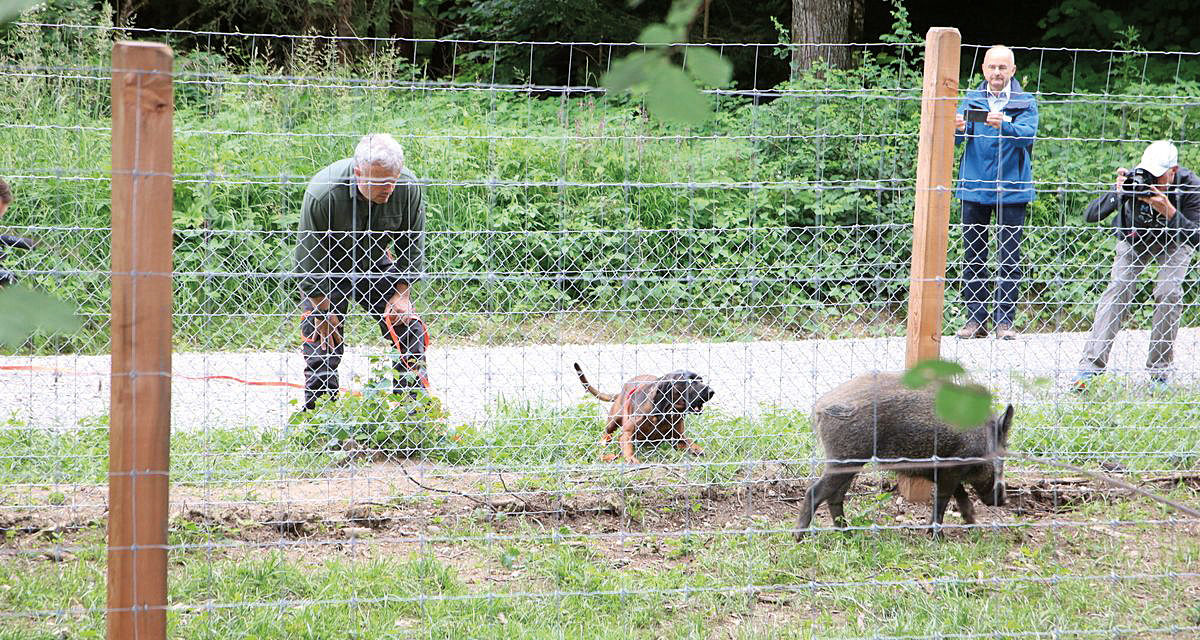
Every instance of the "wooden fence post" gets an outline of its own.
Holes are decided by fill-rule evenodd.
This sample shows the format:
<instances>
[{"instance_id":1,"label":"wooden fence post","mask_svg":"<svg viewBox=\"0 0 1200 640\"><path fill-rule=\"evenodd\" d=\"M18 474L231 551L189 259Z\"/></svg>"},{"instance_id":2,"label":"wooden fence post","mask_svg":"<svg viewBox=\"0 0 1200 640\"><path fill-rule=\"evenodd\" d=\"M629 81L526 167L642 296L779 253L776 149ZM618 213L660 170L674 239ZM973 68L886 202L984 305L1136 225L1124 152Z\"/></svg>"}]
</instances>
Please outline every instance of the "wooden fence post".
<instances>
[{"instance_id":1,"label":"wooden fence post","mask_svg":"<svg viewBox=\"0 0 1200 640\"><path fill-rule=\"evenodd\" d=\"M910 367L920 361L939 357L944 305L944 294L954 151L954 116L957 105L961 35L956 28L933 27L927 32L917 167L909 308L907 322L906 366ZM897 475L898 491L910 502L927 503L931 501L932 483L926 479Z\"/></svg>"},{"instance_id":2,"label":"wooden fence post","mask_svg":"<svg viewBox=\"0 0 1200 640\"><path fill-rule=\"evenodd\" d=\"M906 366L910 367L920 361L939 357L942 326L950 202L952 191L951 179L954 154L954 115L957 107L959 63L961 36L956 28L933 27L927 33L916 181L911 278L907 327Z\"/></svg>"},{"instance_id":3,"label":"wooden fence post","mask_svg":"<svg viewBox=\"0 0 1200 640\"><path fill-rule=\"evenodd\" d=\"M166 638L167 553L172 325L172 52L166 45L120 41L114 45L112 59L112 89L111 390L107 598L107 637L111 640L161 640Z\"/></svg>"}]
</instances>

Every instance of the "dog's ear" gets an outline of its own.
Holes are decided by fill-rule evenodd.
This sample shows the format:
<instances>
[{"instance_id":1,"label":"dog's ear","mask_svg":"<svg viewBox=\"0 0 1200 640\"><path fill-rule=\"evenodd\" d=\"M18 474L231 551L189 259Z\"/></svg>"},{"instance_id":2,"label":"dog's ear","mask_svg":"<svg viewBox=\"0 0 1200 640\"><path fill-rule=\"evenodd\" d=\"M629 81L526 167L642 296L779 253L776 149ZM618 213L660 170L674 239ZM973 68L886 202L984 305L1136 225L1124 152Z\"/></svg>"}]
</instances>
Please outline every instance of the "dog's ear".
<instances>
[{"instance_id":1,"label":"dog's ear","mask_svg":"<svg viewBox=\"0 0 1200 640\"><path fill-rule=\"evenodd\" d=\"M651 397L651 401L654 407L660 412L668 409L673 402L672 394L673 382L669 377L665 376L655 381L652 386Z\"/></svg>"}]
</instances>

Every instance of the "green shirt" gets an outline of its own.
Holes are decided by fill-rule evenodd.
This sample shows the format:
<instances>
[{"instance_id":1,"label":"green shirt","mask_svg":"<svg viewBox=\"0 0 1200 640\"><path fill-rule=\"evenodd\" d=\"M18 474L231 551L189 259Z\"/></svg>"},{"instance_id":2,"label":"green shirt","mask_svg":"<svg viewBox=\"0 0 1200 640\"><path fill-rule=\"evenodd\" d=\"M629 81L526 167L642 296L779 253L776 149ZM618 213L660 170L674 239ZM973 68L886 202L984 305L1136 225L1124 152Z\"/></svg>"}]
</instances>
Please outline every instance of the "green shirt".
<instances>
[{"instance_id":1,"label":"green shirt","mask_svg":"<svg viewBox=\"0 0 1200 640\"><path fill-rule=\"evenodd\" d=\"M348 295L356 278L364 274L387 274L391 281L410 283L419 277L423 266L423 233L425 214L422 186L410 170L404 169L388 201L378 205L363 197L356 186L352 158L335 162L319 172L310 180L305 192L301 211L296 261L302 293L310 297L335 294ZM387 250L390 246L394 250L389 258Z\"/></svg>"}]
</instances>

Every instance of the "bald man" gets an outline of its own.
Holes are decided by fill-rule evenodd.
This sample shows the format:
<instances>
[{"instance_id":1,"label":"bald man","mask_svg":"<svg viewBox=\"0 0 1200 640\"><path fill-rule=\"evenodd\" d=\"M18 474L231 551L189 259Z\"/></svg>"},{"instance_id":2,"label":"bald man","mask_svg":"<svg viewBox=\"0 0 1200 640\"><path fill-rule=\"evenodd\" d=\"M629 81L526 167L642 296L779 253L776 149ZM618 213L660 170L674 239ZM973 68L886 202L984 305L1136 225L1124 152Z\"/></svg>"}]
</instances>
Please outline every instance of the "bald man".
<instances>
[{"instance_id":1,"label":"bald man","mask_svg":"<svg viewBox=\"0 0 1200 640\"><path fill-rule=\"evenodd\" d=\"M967 321L955 335L963 339L987 337L989 320L993 320L996 338L1013 339L1018 335L1014 327L1020 279L1020 244L1028 205L1036 196L1032 175L1032 147L1037 134L1038 112L1034 96L1024 91L1014 77L1016 68L1013 52L1008 47L997 45L987 50L982 64L983 82L960 102L956 116L956 144L964 146L955 195L961 200L964 250L963 285L962 296L967 306ZM993 213L998 235L998 277L994 296L988 262L990 226L993 222Z\"/></svg>"}]
</instances>

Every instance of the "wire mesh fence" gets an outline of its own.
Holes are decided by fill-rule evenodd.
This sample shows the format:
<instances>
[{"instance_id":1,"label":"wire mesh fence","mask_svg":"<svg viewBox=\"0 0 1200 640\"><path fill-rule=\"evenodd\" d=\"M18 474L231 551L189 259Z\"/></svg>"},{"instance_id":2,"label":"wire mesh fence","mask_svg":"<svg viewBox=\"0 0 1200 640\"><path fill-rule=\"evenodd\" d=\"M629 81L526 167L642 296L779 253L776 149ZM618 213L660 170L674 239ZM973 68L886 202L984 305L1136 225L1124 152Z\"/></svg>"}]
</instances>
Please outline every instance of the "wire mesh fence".
<instances>
[{"instance_id":1,"label":"wire mesh fence","mask_svg":"<svg viewBox=\"0 0 1200 640\"><path fill-rule=\"evenodd\" d=\"M106 29L21 23L0 68L0 173L14 186L6 233L38 239L34 251L9 251L3 263L20 281L76 305L84 326L72 335L38 335L1 357L0 528L4 530L0 630L15 637L92 637L104 626L104 532L107 498L110 288L108 49L119 34L181 43L175 66L174 336L171 463L171 636L183 637L645 636L650 637L1186 637L1200 630L1197 522L1082 475L1009 459L1006 507L975 506L976 524L948 515L945 544L928 542L929 506L887 496L893 475L865 473L852 486L846 537L819 510L815 535L792 541L801 500L830 458L813 432L809 413L818 397L858 374L903 369L921 84L919 44L855 45L856 70L822 69L774 87L751 81L708 91L718 115L702 127L677 127L651 119L638 99L606 96L598 80L614 59L641 48L631 44L413 41ZM942 351L1017 409L1009 448L1117 475L1182 503L1197 502L1196 276L1185 275L1169 386L1147 384L1154 281L1143 276L1104 375L1081 394L1070 391L1115 252L1111 226L1084 223L1080 214L1153 139L1174 139L1183 167L1197 161L1195 53L1017 49L1018 76L1040 105L1032 203L1025 222L1016 340L961 340L963 243L957 200L952 211ZM304 382L296 246L304 189L318 169L350 155L362 134L393 133L422 185L426 213L423 272L411 296L433 339L426 354L434 404L409 405L389 395L393 350L364 309L348 305L339 399L301 412ZM574 364L604 393L637 375L695 371L716 394L684 427L702 454L644 444L627 465L616 442L599 444L609 406L583 391ZM717 50L746 66L787 58L776 45L725 45ZM984 47L964 46L961 87L974 88ZM71 43L52 59L46 41Z\"/></svg>"}]
</instances>

